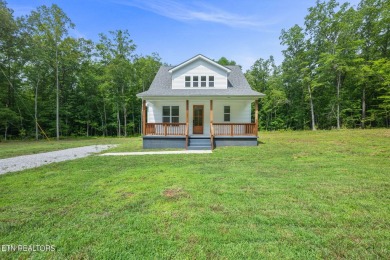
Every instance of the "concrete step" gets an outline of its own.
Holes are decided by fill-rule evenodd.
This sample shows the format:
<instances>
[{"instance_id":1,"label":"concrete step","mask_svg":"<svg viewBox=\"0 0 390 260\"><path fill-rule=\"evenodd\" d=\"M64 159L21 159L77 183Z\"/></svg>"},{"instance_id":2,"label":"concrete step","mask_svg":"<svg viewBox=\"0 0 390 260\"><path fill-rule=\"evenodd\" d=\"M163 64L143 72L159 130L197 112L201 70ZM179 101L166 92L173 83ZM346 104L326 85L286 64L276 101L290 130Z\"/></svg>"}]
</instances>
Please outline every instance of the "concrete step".
<instances>
[{"instance_id":1,"label":"concrete step","mask_svg":"<svg viewBox=\"0 0 390 260\"><path fill-rule=\"evenodd\" d=\"M190 138L189 141L189 145L202 145L200 146L206 145L210 145L210 138Z\"/></svg>"},{"instance_id":2,"label":"concrete step","mask_svg":"<svg viewBox=\"0 0 390 260\"><path fill-rule=\"evenodd\" d=\"M191 137L193 138L189 138L188 146L188 150L211 150L211 147L210 138L204 137Z\"/></svg>"},{"instance_id":3,"label":"concrete step","mask_svg":"<svg viewBox=\"0 0 390 260\"><path fill-rule=\"evenodd\" d=\"M195 146L204 146L212 144L209 142L211 141L205 142L196 142L190 141L189 144L190 146L194 145Z\"/></svg>"},{"instance_id":4,"label":"concrete step","mask_svg":"<svg viewBox=\"0 0 390 260\"><path fill-rule=\"evenodd\" d=\"M188 146L188 150L211 150L211 145L207 146Z\"/></svg>"}]
</instances>

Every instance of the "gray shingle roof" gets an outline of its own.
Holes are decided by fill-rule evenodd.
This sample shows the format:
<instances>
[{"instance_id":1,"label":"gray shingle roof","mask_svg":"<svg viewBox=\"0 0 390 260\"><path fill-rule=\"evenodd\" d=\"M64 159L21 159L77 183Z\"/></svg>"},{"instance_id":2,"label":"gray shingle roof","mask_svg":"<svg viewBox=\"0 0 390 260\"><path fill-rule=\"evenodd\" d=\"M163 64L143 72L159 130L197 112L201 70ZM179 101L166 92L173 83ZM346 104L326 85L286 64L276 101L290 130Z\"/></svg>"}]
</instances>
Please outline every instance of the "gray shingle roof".
<instances>
[{"instance_id":1,"label":"gray shingle roof","mask_svg":"<svg viewBox=\"0 0 390 260\"><path fill-rule=\"evenodd\" d=\"M241 70L240 66L225 66L231 70L228 77L228 89L222 89L199 88L195 89L193 88L187 89L172 89L172 82L171 75L168 71L173 67L169 66L162 66L157 73L150 87L147 91L137 94L137 97L143 98L144 97L168 97L191 96L217 96L256 97L261 97L265 95L261 93L253 90L252 90Z\"/></svg>"}]
</instances>

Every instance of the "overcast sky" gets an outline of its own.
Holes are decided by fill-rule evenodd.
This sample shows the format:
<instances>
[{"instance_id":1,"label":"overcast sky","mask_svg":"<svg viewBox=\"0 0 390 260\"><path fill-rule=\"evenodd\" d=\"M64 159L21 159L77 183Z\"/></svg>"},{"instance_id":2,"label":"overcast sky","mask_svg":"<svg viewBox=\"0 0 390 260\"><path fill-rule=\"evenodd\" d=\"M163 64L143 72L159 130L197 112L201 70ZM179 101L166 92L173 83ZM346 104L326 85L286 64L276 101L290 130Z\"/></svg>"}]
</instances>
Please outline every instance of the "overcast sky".
<instances>
[{"instance_id":1,"label":"overcast sky","mask_svg":"<svg viewBox=\"0 0 390 260\"><path fill-rule=\"evenodd\" d=\"M315 0L230 0L218 1L214 0L204 1L150 0L66 0L59 1L51 0L8 0L8 6L13 9L15 16L25 15L38 6L56 4L61 7L77 27L69 34L76 37L82 37L98 41L98 33L106 33L111 30L128 29L137 47L136 53L146 55L156 51L164 62L173 65L180 63L198 54L202 54L213 59L218 59L223 56L233 60L242 65L244 71L250 68L254 61L260 58L267 58L272 54L279 65L283 58L281 52L283 48L280 44L279 38L281 30L290 28L295 24L302 25L308 8L315 5ZM357 5L360 0L349 0L350 4Z\"/></svg>"}]
</instances>

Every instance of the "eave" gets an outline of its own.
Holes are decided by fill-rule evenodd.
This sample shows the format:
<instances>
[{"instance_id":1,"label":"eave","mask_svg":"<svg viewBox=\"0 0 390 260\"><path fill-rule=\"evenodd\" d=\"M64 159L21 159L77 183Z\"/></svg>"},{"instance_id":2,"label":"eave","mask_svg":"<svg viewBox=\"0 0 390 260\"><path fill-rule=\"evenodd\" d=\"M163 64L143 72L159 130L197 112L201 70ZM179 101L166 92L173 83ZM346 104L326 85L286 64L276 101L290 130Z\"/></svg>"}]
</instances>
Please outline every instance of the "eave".
<instances>
[{"instance_id":1,"label":"eave","mask_svg":"<svg viewBox=\"0 0 390 260\"><path fill-rule=\"evenodd\" d=\"M184 67L193 62L199 59L201 59L226 72L226 73L230 73L231 71L230 69L222 65L221 65L214 61L200 54L174 67L169 70L169 73L172 73L177 70Z\"/></svg>"}]
</instances>

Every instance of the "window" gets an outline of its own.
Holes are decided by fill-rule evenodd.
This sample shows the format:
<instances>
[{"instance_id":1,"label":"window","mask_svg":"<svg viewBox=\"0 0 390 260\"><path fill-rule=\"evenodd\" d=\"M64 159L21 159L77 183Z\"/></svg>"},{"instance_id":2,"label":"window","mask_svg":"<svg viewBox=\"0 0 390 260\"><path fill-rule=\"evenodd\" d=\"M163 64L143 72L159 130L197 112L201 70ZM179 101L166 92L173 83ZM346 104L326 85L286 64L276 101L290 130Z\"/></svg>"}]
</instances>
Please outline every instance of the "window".
<instances>
[{"instance_id":1,"label":"window","mask_svg":"<svg viewBox=\"0 0 390 260\"><path fill-rule=\"evenodd\" d=\"M193 87L214 87L214 76L196 75L198 76L185 76L185 86L186 88ZM208 78L208 82L207 80Z\"/></svg>"},{"instance_id":2,"label":"window","mask_svg":"<svg viewBox=\"0 0 390 260\"><path fill-rule=\"evenodd\" d=\"M206 87L206 81L207 77L205 76L201 76L201 87Z\"/></svg>"},{"instance_id":3,"label":"window","mask_svg":"<svg viewBox=\"0 0 390 260\"><path fill-rule=\"evenodd\" d=\"M170 123L170 106L163 106L163 118L162 122L165 123Z\"/></svg>"},{"instance_id":4,"label":"window","mask_svg":"<svg viewBox=\"0 0 390 260\"><path fill-rule=\"evenodd\" d=\"M185 76L185 87L191 87L191 76Z\"/></svg>"},{"instance_id":5,"label":"window","mask_svg":"<svg viewBox=\"0 0 390 260\"><path fill-rule=\"evenodd\" d=\"M209 76L209 87L214 87L214 76Z\"/></svg>"},{"instance_id":6,"label":"window","mask_svg":"<svg viewBox=\"0 0 390 260\"><path fill-rule=\"evenodd\" d=\"M198 82L199 78L198 76L193 76L193 87L198 87L198 83L199 84Z\"/></svg>"},{"instance_id":7,"label":"window","mask_svg":"<svg viewBox=\"0 0 390 260\"><path fill-rule=\"evenodd\" d=\"M171 106L171 122L174 123L179 123L179 106Z\"/></svg>"},{"instance_id":8,"label":"window","mask_svg":"<svg viewBox=\"0 0 390 260\"><path fill-rule=\"evenodd\" d=\"M162 122L165 123L179 123L179 106L163 106L163 118Z\"/></svg>"},{"instance_id":9,"label":"window","mask_svg":"<svg viewBox=\"0 0 390 260\"><path fill-rule=\"evenodd\" d=\"M230 122L230 106L224 106L224 121L226 122Z\"/></svg>"}]
</instances>

